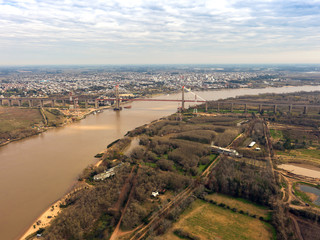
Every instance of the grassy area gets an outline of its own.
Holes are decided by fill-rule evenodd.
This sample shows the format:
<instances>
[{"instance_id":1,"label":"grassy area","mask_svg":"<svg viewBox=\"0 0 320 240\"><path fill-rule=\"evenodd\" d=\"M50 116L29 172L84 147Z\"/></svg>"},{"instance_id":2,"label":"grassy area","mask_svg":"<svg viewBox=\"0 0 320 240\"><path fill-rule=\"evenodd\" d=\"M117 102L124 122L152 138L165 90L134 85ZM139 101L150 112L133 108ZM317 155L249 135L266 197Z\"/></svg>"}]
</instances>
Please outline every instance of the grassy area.
<instances>
[{"instance_id":1,"label":"grassy area","mask_svg":"<svg viewBox=\"0 0 320 240\"><path fill-rule=\"evenodd\" d=\"M48 125L51 126L56 126L60 125L64 122L64 118L62 114L59 114L60 112L57 113L51 110L52 111L50 111L46 109L43 110L43 111L48 121Z\"/></svg>"},{"instance_id":2,"label":"grassy area","mask_svg":"<svg viewBox=\"0 0 320 240\"><path fill-rule=\"evenodd\" d=\"M300 150L295 150L297 151L301 154L305 156L312 157L312 158L316 158L320 159L320 150L318 149L298 149Z\"/></svg>"},{"instance_id":3,"label":"grassy area","mask_svg":"<svg viewBox=\"0 0 320 240\"><path fill-rule=\"evenodd\" d=\"M202 172L206 170L206 169L212 162L213 161L217 158L218 155L214 154L211 154L210 157L210 162L207 164L200 164L199 167L199 171Z\"/></svg>"},{"instance_id":4,"label":"grassy area","mask_svg":"<svg viewBox=\"0 0 320 240\"><path fill-rule=\"evenodd\" d=\"M24 138L38 133L38 127L43 127L43 119L39 109L32 109L13 107L14 108L4 107L0 107L0 144L7 142L7 140L14 140Z\"/></svg>"},{"instance_id":5,"label":"grassy area","mask_svg":"<svg viewBox=\"0 0 320 240\"><path fill-rule=\"evenodd\" d=\"M155 168L157 167L157 164L155 163L147 162L143 162L144 165L149 166Z\"/></svg>"},{"instance_id":6,"label":"grassy area","mask_svg":"<svg viewBox=\"0 0 320 240\"><path fill-rule=\"evenodd\" d=\"M271 129L270 128L270 133L272 137L272 138L277 139L283 139L283 134L281 130Z\"/></svg>"},{"instance_id":7,"label":"grassy area","mask_svg":"<svg viewBox=\"0 0 320 240\"><path fill-rule=\"evenodd\" d=\"M28 128L35 124L36 124L42 121L42 117L38 109L32 109L14 108L10 108L0 107L0 133L13 131L14 130Z\"/></svg>"},{"instance_id":8,"label":"grassy area","mask_svg":"<svg viewBox=\"0 0 320 240\"><path fill-rule=\"evenodd\" d=\"M202 172L205 170L208 165L200 164L199 167L199 171Z\"/></svg>"},{"instance_id":9,"label":"grassy area","mask_svg":"<svg viewBox=\"0 0 320 240\"><path fill-rule=\"evenodd\" d=\"M231 208L237 208L238 211L242 210L243 212L247 212L251 215L256 215L259 219L259 217L263 217L266 220L270 220L271 218L270 214L270 210L263 206L258 205L249 201L245 199L239 198L233 198L233 197L222 194L215 193L207 196L206 195L206 199L210 200L214 200L218 204L223 203Z\"/></svg>"},{"instance_id":10,"label":"grassy area","mask_svg":"<svg viewBox=\"0 0 320 240\"><path fill-rule=\"evenodd\" d=\"M295 156L294 153L293 155L291 151L281 151L277 150L279 151L275 151L277 155L290 156Z\"/></svg>"},{"instance_id":11,"label":"grassy area","mask_svg":"<svg viewBox=\"0 0 320 240\"><path fill-rule=\"evenodd\" d=\"M180 217L180 219L169 229L167 233L159 239L169 239L176 240L181 239L173 233L175 229L182 229L187 232L202 239L226 239L224 240L233 239L273 239L273 231L271 226L259 220L239 213L235 213L229 209L225 209L201 200L196 200Z\"/></svg>"},{"instance_id":12,"label":"grassy area","mask_svg":"<svg viewBox=\"0 0 320 240\"><path fill-rule=\"evenodd\" d=\"M276 151L276 154L282 156L287 162L291 162L292 159L295 162L299 162L307 164L312 164L316 166L320 166L320 149L310 148L308 149L296 149L288 151Z\"/></svg>"},{"instance_id":13,"label":"grassy area","mask_svg":"<svg viewBox=\"0 0 320 240\"><path fill-rule=\"evenodd\" d=\"M298 182L294 182L296 183L293 183L293 187L295 195L299 197L305 202L311 204L312 202L308 195L304 192L300 190L299 190L297 185L302 184Z\"/></svg>"}]
</instances>

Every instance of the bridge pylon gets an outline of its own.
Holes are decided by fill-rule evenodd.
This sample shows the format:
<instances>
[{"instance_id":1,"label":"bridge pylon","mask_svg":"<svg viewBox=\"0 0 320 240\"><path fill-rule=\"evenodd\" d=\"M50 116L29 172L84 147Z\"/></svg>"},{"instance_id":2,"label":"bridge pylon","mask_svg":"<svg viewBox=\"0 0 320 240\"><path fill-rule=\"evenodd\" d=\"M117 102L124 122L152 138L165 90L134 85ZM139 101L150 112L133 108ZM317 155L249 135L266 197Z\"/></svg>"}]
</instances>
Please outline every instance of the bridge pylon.
<instances>
[{"instance_id":1,"label":"bridge pylon","mask_svg":"<svg viewBox=\"0 0 320 240\"><path fill-rule=\"evenodd\" d=\"M181 110L183 111L185 109L185 105L184 92L184 86L182 86L182 101Z\"/></svg>"},{"instance_id":2,"label":"bridge pylon","mask_svg":"<svg viewBox=\"0 0 320 240\"><path fill-rule=\"evenodd\" d=\"M122 110L122 107L120 107L120 102L119 89L119 85L116 85L116 94L115 105L114 109L115 111L119 111Z\"/></svg>"}]
</instances>

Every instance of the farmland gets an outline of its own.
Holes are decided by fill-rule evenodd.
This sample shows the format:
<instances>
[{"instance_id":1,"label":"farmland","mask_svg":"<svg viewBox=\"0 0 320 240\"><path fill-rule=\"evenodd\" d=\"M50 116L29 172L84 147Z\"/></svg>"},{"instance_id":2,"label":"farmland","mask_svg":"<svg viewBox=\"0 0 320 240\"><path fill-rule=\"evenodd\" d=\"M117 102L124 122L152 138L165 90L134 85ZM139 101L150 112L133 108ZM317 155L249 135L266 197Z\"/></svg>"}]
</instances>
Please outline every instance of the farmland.
<instances>
[{"instance_id":1,"label":"farmland","mask_svg":"<svg viewBox=\"0 0 320 240\"><path fill-rule=\"evenodd\" d=\"M247 213L250 215L256 215L257 218L262 217L265 219L270 219L270 214L271 212L267 207L255 204L247 200L240 198L234 198L227 195L215 193L207 196L206 197L207 200L211 200L215 201L217 205L221 204L222 203L231 208L229 209L237 208L238 211L242 211Z\"/></svg>"},{"instance_id":2,"label":"farmland","mask_svg":"<svg viewBox=\"0 0 320 240\"><path fill-rule=\"evenodd\" d=\"M43 127L42 117L39 109L15 108L0 107L0 144L8 141L9 140L13 140L23 138L35 134L39 131L37 129Z\"/></svg>"},{"instance_id":3,"label":"farmland","mask_svg":"<svg viewBox=\"0 0 320 240\"><path fill-rule=\"evenodd\" d=\"M91 111L87 110L82 110L78 112L66 110L55 108L40 108L6 107L0 107L0 146L7 143L40 133L46 130L50 127L57 127L69 122L77 120L83 117Z\"/></svg>"},{"instance_id":4,"label":"farmland","mask_svg":"<svg viewBox=\"0 0 320 240\"><path fill-rule=\"evenodd\" d=\"M181 229L190 234L199 237L199 239L231 239L273 239L272 227L259 220L239 213L235 213L231 210L214 205L201 200L196 200L180 217L179 219L168 231L161 239L181 239L173 232L177 229ZM233 203L237 203L236 199ZM237 202L241 204L241 201Z\"/></svg>"}]
</instances>

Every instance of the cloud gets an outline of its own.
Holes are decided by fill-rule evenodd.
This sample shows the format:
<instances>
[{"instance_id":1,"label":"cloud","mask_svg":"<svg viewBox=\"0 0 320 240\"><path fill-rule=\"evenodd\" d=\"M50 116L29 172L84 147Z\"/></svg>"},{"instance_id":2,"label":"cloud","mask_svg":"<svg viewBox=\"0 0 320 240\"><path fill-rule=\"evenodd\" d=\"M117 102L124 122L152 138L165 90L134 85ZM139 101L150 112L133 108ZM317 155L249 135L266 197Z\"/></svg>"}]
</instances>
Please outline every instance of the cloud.
<instances>
[{"instance_id":1,"label":"cloud","mask_svg":"<svg viewBox=\"0 0 320 240\"><path fill-rule=\"evenodd\" d=\"M175 53L177 62L184 60L178 56L185 56L194 52L203 51L197 54L203 56L217 52L232 56L233 51L242 52L243 56L257 51L268 53L272 52L277 53L300 50L310 51L314 49L319 49L320 43L320 1L311 0L297 1L291 0L255 1L251 0L187 1L182 0L174 1L161 0L157 1L140 0L136 1L126 0L95 1L83 0L8 0L0 2L0 51L4 51L7 55L0 56L0 63L4 64L10 53L10 59L26 61L13 56L23 51L25 56L31 51L43 52L50 55L55 55L55 59L64 58L74 59L70 56L63 56L59 50L68 48L71 53L77 52L77 56L85 58L89 56L93 58L93 53L110 53L102 60L110 64L116 55L123 56L127 54L134 56L140 61L154 53L164 52L168 55ZM147 51L149 55L142 54Z\"/></svg>"}]
</instances>

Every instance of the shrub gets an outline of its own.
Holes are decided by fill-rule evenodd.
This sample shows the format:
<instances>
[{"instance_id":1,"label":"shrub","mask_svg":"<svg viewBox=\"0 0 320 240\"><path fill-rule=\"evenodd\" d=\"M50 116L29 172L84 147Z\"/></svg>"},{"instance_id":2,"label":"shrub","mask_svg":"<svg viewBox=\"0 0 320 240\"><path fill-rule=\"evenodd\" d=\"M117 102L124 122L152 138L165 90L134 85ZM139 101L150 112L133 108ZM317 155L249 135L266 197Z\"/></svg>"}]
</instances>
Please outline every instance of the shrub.
<instances>
[{"instance_id":1,"label":"shrub","mask_svg":"<svg viewBox=\"0 0 320 240\"><path fill-rule=\"evenodd\" d=\"M174 235L175 233L178 237L190 240L200 240L200 238L189 233L182 229L175 229L174 231Z\"/></svg>"}]
</instances>

